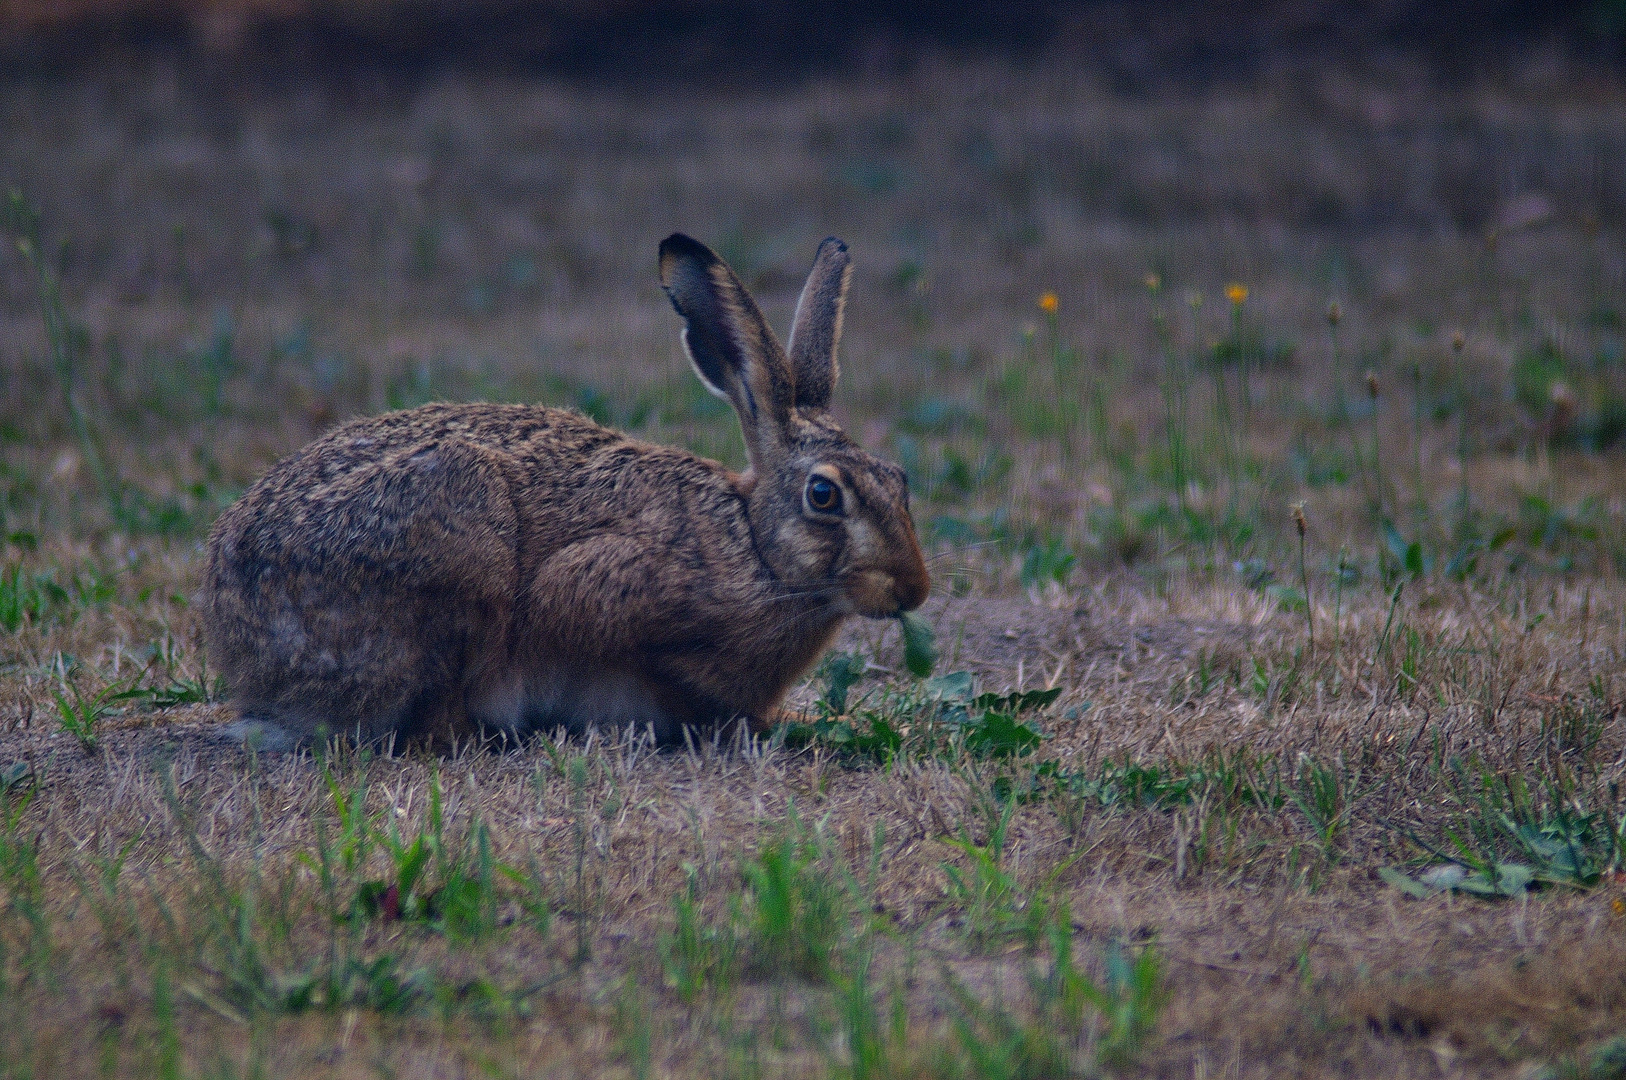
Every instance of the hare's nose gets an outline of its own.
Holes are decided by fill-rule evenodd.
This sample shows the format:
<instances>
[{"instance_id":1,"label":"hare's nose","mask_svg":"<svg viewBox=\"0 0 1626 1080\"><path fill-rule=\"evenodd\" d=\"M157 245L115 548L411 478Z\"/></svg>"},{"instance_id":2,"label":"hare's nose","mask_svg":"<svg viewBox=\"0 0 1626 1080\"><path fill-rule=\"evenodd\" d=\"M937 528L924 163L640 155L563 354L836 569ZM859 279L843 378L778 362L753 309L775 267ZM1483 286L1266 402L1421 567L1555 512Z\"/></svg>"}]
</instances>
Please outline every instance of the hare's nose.
<instances>
[{"instance_id":1,"label":"hare's nose","mask_svg":"<svg viewBox=\"0 0 1626 1080\"><path fill-rule=\"evenodd\" d=\"M914 610L923 604L929 595L930 581L922 552L911 526L902 537L891 572L893 597L898 606L898 613Z\"/></svg>"},{"instance_id":2,"label":"hare's nose","mask_svg":"<svg viewBox=\"0 0 1626 1080\"><path fill-rule=\"evenodd\" d=\"M900 613L913 610L921 606L929 596L930 584L929 576L922 561L908 571L893 578L893 595Z\"/></svg>"}]
</instances>

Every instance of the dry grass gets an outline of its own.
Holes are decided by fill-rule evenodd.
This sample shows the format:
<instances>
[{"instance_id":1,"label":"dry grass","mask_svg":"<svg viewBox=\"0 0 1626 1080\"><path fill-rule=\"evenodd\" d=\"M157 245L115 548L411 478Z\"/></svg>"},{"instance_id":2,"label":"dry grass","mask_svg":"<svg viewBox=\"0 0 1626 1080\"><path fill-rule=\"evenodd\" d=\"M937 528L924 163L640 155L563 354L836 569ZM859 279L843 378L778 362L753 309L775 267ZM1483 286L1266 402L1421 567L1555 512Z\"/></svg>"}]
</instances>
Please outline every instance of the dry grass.
<instances>
[{"instance_id":1,"label":"dry grass","mask_svg":"<svg viewBox=\"0 0 1626 1080\"><path fill-rule=\"evenodd\" d=\"M1620 84L1612 75L1538 56L1519 70L1444 86L1410 63L1122 96L1056 61L1026 69L937 61L885 83L849 78L735 96L459 77L281 87L203 87L164 67L0 90L0 171L44 210L48 258L89 338L70 381L95 443L75 438L24 260L8 258L0 284L5 582L41 582L1 643L0 1060L17 1075L1052 1075L1065 1068L1160 1075L1620 1075L1599 1052L1626 1029L1620 858L1591 836L1586 879L1489 901L1456 891L1414 900L1377 874L1458 859L1537 863L1513 828L1582 816L1620 828L1626 547L1617 424L1626 282ZM840 647L870 664L844 714L856 732L909 725L889 762L845 754L835 742L706 745L657 755L628 735L426 754L254 758L216 740L219 704L110 701L90 753L60 726L58 700L124 685L191 698L211 684L188 608L208 520L272 461L343 416L442 396L547 399L737 462L733 422L691 386L652 276L653 243L680 227L723 247L782 326L817 238L838 231L859 259L839 407L851 432L909 464L939 587L928 607L947 669L972 670L987 690L1061 689L1034 722L1048 737L1033 756L993 757L928 741L946 730L905 672L894 627L855 624ZM378 836L419 836L437 786L445 805L435 884L473 873L473 908L414 921L365 886L395 873ZM1046 999L1043 980L1066 940L1081 971L1153 1029L1118 1038L1099 1010ZM803 920L773 939L765 882L782 854ZM1290 504L1306 502L1312 649ZM1162 963L1139 1000L1112 958ZM116 469L119 499L98 490L87 449ZM346 833L341 793L361 790L366 808ZM686 897L700 944L673 943ZM973 870L1003 829L997 876ZM1034 305L1046 288L1061 297L1054 322ZM818 718L818 679L795 702Z\"/></svg>"}]
</instances>

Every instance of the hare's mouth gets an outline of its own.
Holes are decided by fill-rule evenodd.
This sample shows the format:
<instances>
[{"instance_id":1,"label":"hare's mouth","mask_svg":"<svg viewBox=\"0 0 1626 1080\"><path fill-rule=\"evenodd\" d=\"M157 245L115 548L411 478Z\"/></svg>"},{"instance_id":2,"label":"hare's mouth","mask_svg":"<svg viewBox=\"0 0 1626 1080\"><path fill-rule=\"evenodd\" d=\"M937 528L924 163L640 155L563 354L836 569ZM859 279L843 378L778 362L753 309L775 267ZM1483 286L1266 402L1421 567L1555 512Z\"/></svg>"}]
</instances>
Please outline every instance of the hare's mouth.
<instances>
[{"instance_id":1,"label":"hare's mouth","mask_svg":"<svg viewBox=\"0 0 1626 1080\"><path fill-rule=\"evenodd\" d=\"M900 577L881 571L869 570L854 576L846 591L856 613L866 617L880 619L893 618L904 612L917 608L924 602L928 590L923 578L918 584L912 577Z\"/></svg>"}]
</instances>

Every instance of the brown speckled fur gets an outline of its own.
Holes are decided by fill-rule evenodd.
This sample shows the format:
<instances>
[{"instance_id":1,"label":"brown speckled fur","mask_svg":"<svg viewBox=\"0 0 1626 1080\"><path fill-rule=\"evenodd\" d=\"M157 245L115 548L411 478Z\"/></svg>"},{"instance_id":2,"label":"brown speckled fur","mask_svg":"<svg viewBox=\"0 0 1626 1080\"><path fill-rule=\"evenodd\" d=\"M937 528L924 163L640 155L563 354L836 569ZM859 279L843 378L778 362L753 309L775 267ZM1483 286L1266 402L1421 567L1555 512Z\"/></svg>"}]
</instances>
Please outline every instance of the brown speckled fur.
<instances>
[{"instance_id":1,"label":"brown speckled fur","mask_svg":"<svg viewBox=\"0 0 1626 1080\"><path fill-rule=\"evenodd\" d=\"M212 661L226 674L245 734L269 732L271 742L303 742L322 733L442 739L488 729L584 728L595 723L653 725L662 740L677 737L685 726L764 716L820 655L846 615L891 616L923 603L930 585L913 529L902 471L862 452L828 415L848 267L845 245L825 240L803 293L788 356L731 270L705 246L676 234L661 245L661 281L686 323L685 341L698 373L739 412L751 466L743 475L680 450L642 443L565 410L523 405L441 404L349 422L278 464L218 520L210 539L203 617ZM817 515L803 499L814 470L841 487L843 515Z\"/></svg>"}]
</instances>

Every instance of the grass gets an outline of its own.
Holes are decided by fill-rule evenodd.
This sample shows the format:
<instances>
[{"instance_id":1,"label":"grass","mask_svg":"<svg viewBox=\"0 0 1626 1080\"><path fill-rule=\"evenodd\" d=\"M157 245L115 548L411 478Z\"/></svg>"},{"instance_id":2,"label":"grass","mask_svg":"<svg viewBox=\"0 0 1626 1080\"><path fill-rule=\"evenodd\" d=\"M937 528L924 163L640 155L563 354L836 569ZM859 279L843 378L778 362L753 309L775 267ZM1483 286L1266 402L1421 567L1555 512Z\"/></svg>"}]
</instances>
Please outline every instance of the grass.
<instances>
[{"instance_id":1,"label":"grass","mask_svg":"<svg viewBox=\"0 0 1626 1080\"><path fill-rule=\"evenodd\" d=\"M1601 162L1621 157L1619 73L1560 58L1452 80L1415 59L1119 94L1052 55L1020 66L927 58L906 74L653 99L623 88L496 75L389 76L359 105L336 83L216 94L171 67L0 87L8 238L0 286L0 1067L17 1075L1238 1076L1617 1075L1626 1016L1626 804L1622 800L1626 523L1621 507L1625 192ZM838 408L849 432L906 467L937 588L919 621L849 626L772 736L657 753L632 733L455 748L258 756L217 741L229 712L191 610L211 519L275 460L346 416L443 398L548 401L741 466L732 414L688 377L649 265L654 239L677 227L717 240L782 326L817 238L843 234L857 261ZM1549 219L1506 226L1526 190L1553 204Z\"/></svg>"}]
</instances>

